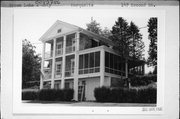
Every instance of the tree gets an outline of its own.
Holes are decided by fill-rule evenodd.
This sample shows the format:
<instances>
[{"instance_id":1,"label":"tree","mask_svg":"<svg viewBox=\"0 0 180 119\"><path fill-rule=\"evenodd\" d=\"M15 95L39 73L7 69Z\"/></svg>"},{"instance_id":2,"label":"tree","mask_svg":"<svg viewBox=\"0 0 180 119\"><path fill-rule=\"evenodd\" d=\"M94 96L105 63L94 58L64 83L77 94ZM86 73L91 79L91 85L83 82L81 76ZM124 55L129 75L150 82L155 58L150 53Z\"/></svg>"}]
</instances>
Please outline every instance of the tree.
<instances>
[{"instance_id":1,"label":"tree","mask_svg":"<svg viewBox=\"0 0 180 119\"><path fill-rule=\"evenodd\" d=\"M129 26L126 20L125 20L121 17L119 17L117 21L116 21L114 26L113 26L111 31L112 35L110 38L115 44L117 44L118 47L114 48L117 49L119 51L122 56L127 57L129 56L129 46L130 42L129 38L130 38L129 30Z\"/></svg>"},{"instance_id":2,"label":"tree","mask_svg":"<svg viewBox=\"0 0 180 119\"><path fill-rule=\"evenodd\" d=\"M96 22L96 20L91 19L91 22L87 24L86 23L87 29L88 30L97 34L100 34L101 33L101 29L100 24Z\"/></svg>"},{"instance_id":3,"label":"tree","mask_svg":"<svg viewBox=\"0 0 180 119\"><path fill-rule=\"evenodd\" d=\"M112 32L111 30L112 36L110 37L118 46L118 48L117 48L120 52L121 55L127 57L132 57L136 59L142 59L144 48L144 42L142 42L142 34L139 33L139 28L135 25L136 24L132 22L131 21L130 26L127 21L121 17L119 17L117 21L116 21L114 26L112 28Z\"/></svg>"},{"instance_id":4,"label":"tree","mask_svg":"<svg viewBox=\"0 0 180 119\"><path fill-rule=\"evenodd\" d=\"M153 17L154 18L150 18L148 22L148 26L147 24L148 28L148 32L149 34L148 38L150 41L149 50L148 52L149 56L147 61L148 61L149 66L156 66L157 64L157 18Z\"/></svg>"},{"instance_id":5,"label":"tree","mask_svg":"<svg viewBox=\"0 0 180 119\"><path fill-rule=\"evenodd\" d=\"M101 31L100 35L104 37L108 38L112 35L110 30L106 27Z\"/></svg>"},{"instance_id":6,"label":"tree","mask_svg":"<svg viewBox=\"0 0 180 119\"><path fill-rule=\"evenodd\" d=\"M22 51L23 49L22 62L22 88L27 88L28 86L28 82L31 81L40 81L40 69L41 63L40 65L41 57L40 59L39 55L36 54L35 50L35 46L32 45L29 41L25 39L24 41L23 39L23 44L22 44L23 46Z\"/></svg>"},{"instance_id":7,"label":"tree","mask_svg":"<svg viewBox=\"0 0 180 119\"><path fill-rule=\"evenodd\" d=\"M130 22L129 31L131 37L130 41L131 39L129 47L130 51L129 55L134 58L138 59L142 59L144 49L145 45L144 47L144 42L142 40L142 34L139 33L139 29L138 26L135 25L134 22Z\"/></svg>"}]
</instances>

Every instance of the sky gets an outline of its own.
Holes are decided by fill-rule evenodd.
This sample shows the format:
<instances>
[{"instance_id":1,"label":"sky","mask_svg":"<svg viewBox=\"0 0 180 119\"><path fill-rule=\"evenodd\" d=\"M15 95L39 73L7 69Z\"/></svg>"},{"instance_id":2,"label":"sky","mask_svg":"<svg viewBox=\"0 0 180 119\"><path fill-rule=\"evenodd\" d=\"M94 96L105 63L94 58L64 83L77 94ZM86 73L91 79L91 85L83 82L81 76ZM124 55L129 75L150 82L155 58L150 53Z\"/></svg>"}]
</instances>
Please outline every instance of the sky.
<instances>
[{"instance_id":1,"label":"sky","mask_svg":"<svg viewBox=\"0 0 180 119\"><path fill-rule=\"evenodd\" d=\"M51 9L39 8L35 9L29 8L16 8L14 12L14 39L19 40L27 39L28 40L35 46L36 46L36 52L41 54L42 50L42 44L40 40L39 42L39 38L58 20L63 21L83 28L86 29L86 24L90 22L92 17L96 21L101 24L100 25L103 30L106 27L111 30L113 25L114 25L117 20L118 17L122 17L130 23L132 21L140 28L140 32L142 35L142 39L145 45L145 58L147 59L148 55L147 50L148 52L149 44L147 28L141 28L147 26L148 21L150 17L152 17L153 13L145 10L141 10L135 9L131 10L123 9L115 8L117 9L111 8L99 8L95 9L89 8L58 8ZM151 68L147 68L146 66L145 73L153 69ZM146 13L148 12L149 14Z\"/></svg>"}]
</instances>

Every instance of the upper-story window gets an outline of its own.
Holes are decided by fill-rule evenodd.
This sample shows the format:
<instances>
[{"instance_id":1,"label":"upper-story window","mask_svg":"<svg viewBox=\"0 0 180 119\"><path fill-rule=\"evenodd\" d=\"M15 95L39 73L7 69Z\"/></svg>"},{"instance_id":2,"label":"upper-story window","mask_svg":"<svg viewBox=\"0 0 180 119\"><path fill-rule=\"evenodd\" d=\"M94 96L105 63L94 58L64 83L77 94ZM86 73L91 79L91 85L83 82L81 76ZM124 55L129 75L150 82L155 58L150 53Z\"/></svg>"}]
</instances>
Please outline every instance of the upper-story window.
<instances>
[{"instance_id":1,"label":"upper-story window","mask_svg":"<svg viewBox=\"0 0 180 119\"><path fill-rule=\"evenodd\" d=\"M59 33L63 30L61 29L59 29L58 28L57 33Z\"/></svg>"},{"instance_id":2,"label":"upper-story window","mask_svg":"<svg viewBox=\"0 0 180 119\"><path fill-rule=\"evenodd\" d=\"M71 53L75 51L75 48L76 36L74 32L73 34L67 35L66 40L66 53Z\"/></svg>"}]
</instances>

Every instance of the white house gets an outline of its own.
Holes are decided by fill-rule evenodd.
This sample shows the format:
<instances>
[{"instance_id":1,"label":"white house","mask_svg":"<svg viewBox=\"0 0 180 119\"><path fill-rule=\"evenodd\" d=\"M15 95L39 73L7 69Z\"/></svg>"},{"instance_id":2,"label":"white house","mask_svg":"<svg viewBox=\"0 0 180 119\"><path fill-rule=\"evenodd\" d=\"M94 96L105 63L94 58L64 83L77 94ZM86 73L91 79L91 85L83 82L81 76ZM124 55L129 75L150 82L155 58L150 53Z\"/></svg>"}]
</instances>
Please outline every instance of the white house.
<instances>
[{"instance_id":1,"label":"white house","mask_svg":"<svg viewBox=\"0 0 180 119\"><path fill-rule=\"evenodd\" d=\"M130 58L126 63L124 58L118 55L117 51L111 49L116 45L108 39L79 27L74 25L57 20L40 39L43 43L42 57L42 61L41 70L43 74L41 77L40 85L40 89L47 88L53 88L57 89L70 88L74 89L74 100L95 100L94 94L94 90L96 87L107 86L111 87L117 83L120 85L123 78L130 76L130 72L133 68L140 74L144 74L144 66L142 61L137 61L133 63Z\"/></svg>"}]
</instances>

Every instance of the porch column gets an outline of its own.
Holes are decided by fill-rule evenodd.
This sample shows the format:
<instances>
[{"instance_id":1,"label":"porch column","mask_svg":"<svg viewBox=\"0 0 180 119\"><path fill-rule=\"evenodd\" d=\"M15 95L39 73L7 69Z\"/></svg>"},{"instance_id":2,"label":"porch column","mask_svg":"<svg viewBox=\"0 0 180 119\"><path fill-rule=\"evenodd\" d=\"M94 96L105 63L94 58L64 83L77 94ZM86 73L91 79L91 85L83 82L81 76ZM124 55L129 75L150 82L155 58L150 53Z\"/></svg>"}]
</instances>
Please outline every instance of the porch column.
<instances>
[{"instance_id":1,"label":"porch column","mask_svg":"<svg viewBox=\"0 0 180 119\"><path fill-rule=\"evenodd\" d=\"M75 64L74 71L75 69L74 74L74 100L77 101L78 101L78 74L79 60L79 53L78 55L79 47L79 43L80 35L79 34L81 33L77 32L76 33L76 43L75 47L76 45L75 52Z\"/></svg>"},{"instance_id":2,"label":"porch column","mask_svg":"<svg viewBox=\"0 0 180 119\"><path fill-rule=\"evenodd\" d=\"M56 39L53 39L53 51L52 64L52 73L51 78L52 76L51 83L51 89L55 88L54 87L54 83L55 73L55 57L56 43Z\"/></svg>"},{"instance_id":3,"label":"porch column","mask_svg":"<svg viewBox=\"0 0 180 119\"><path fill-rule=\"evenodd\" d=\"M105 74L104 76L105 70L105 52L103 48L100 53L100 87L104 86L104 79L105 77L104 78Z\"/></svg>"},{"instance_id":4,"label":"porch column","mask_svg":"<svg viewBox=\"0 0 180 119\"><path fill-rule=\"evenodd\" d=\"M65 66L66 60L65 62L66 58L65 60L66 48L66 36L63 36L63 52L62 65L62 72L61 85L61 89L65 88L64 87L65 73Z\"/></svg>"},{"instance_id":5,"label":"porch column","mask_svg":"<svg viewBox=\"0 0 180 119\"><path fill-rule=\"evenodd\" d=\"M125 63L125 77L128 78L128 60L126 58Z\"/></svg>"},{"instance_id":6,"label":"porch column","mask_svg":"<svg viewBox=\"0 0 180 119\"><path fill-rule=\"evenodd\" d=\"M44 59L45 55L44 57L45 53L45 42L43 42L42 56L41 66L41 70L40 83L40 89L43 89L43 85L44 71L43 72L44 65Z\"/></svg>"},{"instance_id":7,"label":"porch column","mask_svg":"<svg viewBox=\"0 0 180 119\"><path fill-rule=\"evenodd\" d=\"M143 63L142 68L142 73L144 76L145 72L145 68Z\"/></svg>"}]
</instances>

